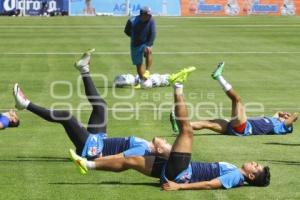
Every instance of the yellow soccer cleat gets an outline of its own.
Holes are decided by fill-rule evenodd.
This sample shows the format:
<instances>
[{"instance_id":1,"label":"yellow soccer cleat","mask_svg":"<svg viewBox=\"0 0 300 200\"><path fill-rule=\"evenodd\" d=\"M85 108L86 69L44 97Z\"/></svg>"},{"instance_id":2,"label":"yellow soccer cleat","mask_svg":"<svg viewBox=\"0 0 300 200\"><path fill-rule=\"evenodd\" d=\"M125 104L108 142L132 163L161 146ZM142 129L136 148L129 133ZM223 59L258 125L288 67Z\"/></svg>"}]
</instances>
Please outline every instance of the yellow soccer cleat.
<instances>
[{"instance_id":1,"label":"yellow soccer cleat","mask_svg":"<svg viewBox=\"0 0 300 200\"><path fill-rule=\"evenodd\" d=\"M87 170L86 162L87 160L86 159L81 157L77 155L73 149L70 149L69 151L71 160L73 161L79 170L79 172L83 175L87 174L88 168Z\"/></svg>"},{"instance_id":2,"label":"yellow soccer cleat","mask_svg":"<svg viewBox=\"0 0 300 200\"><path fill-rule=\"evenodd\" d=\"M182 83L186 81L189 74L197 69L195 68L197 67L192 66L190 67L184 68L184 69L177 73L173 74L171 74L169 78L169 82L172 84L178 83Z\"/></svg>"},{"instance_id":3,"label":"yellow soccer cleat","mask_svg":"<svg viewBox=\"0 0 300 200\"><path fill-rule=\"evenodd\" d=\"M141 89L141 84L139 82L138 84L134 86L134 89Z\"/></svg>"},{"instance_id":4,"label":"yellow soccer cleat","mask_svg":"<svg viewBox=\"0 0 300 200\"><path fill-rule=\"evenodd\" d=\"M143 75L147 80L150 76L150 71L146 70Z\"/></svg>"}]
</instances>

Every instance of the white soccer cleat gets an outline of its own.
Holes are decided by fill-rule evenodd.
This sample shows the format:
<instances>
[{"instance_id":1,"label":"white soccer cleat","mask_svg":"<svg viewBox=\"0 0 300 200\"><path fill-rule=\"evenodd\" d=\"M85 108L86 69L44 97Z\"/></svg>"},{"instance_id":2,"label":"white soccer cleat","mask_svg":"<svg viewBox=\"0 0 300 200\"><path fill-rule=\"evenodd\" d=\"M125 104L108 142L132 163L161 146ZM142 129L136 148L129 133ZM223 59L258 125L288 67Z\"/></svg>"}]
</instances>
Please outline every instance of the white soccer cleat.
<instances>
[{"instance_id":1,"label":"white soccer cleat","mask_svg":"<svg viewBox=\"0 0 300 200\"><path fill-rule=\"evenodd\" d=\"M87 51L82 55L82 57L76 62L75 62L74 66L82 73L88 73L89 71L89 65L91 57L91 55L95 50L96 49L91 49Z\"/></svg>"},{"instance_id":2,"label":"white soccer cleat","mask_svg":"<svg viewBox=\"0 0 300 200\"><path fill-rule=\"evenodd\" d=\"M28 106L30 102L27 98L23 93L21 89L20 88L17 83L15 85L14 84L13 93L15 100L16 103L15 106L18 110L22 110L28 107Z\"/></svg>"}]
</instances>

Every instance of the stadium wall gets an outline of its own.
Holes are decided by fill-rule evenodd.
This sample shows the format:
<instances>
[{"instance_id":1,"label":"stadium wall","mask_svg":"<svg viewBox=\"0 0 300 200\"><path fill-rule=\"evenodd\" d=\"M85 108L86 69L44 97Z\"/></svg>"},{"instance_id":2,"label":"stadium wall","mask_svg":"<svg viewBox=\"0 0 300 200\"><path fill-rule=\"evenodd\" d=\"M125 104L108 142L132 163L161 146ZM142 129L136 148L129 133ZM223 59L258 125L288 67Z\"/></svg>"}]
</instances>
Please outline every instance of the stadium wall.
<instances>
[{"instance_id":1,"label":"stadium wall","mask_svg":"<svg viewBox=\"0 0 300 200\"><path fill-rule=\"evenodd\" d=\"M146 5L151 7L153 15L174 16L180 16L180 1L178 0L134 0L91 0L91 4L90 7L95 10L96 14L101 15L137 15L141 7ZM70 15L85 15L84 11L85 11L87 6L86 4L86 0L70 0ZM126 11L129 10L129 12Z\"/></svg>"},{"instance_id":2,"label":"stadium wall","mask_svg":"<svg viewBox=\"0 0 300 200\"><path fill-rule=\"evenodd\" d=\"M236 16L259 15L300 15L300 0L150 0L152 1L146 0L0 0L0 13L5 13L17 10L21 10L26 15L41 15L43 9L45 9L42 2L47 2L47 9L49 12L66 13L73 16L100 15L112 15L116 16L121 15L137 15L141 6L145 5L150 6L154 15L159 16Z\"/></svg>"},{"instance_id":3,"label":"stadium wall","mask_svg":"<svg viewBox=\"0 0 300 200\"><path fill-rule=\"evenodd\" d=\"M196 16L206 15L229 16L236 16L259 15L300 15L300 0L181 0L181 16Z\"/></svg>"}]
</instances>

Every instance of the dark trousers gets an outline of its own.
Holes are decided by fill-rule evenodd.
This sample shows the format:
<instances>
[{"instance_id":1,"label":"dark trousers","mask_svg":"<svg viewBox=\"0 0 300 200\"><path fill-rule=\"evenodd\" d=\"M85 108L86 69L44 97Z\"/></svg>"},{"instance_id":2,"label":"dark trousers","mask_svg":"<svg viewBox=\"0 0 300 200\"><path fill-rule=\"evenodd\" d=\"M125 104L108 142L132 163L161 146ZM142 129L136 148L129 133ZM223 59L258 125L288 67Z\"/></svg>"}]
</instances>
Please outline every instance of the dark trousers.
<instances>
[{"instance_id":1,"label":"dark trousers","mask_svg":"<svg viewBox=\"0 0 300 200\"><path fill-rule=\"evenodd\" d=\"M107 107L106 102L102 99L98 93L90 76L88 73L82 75L83 83L84 83L85 93L88 99L92 106L92 112L89 119L87 128L83 127L74 116L71 115L69 111L53 110L46 109L35 104L31 102L26 109L42 118L50 122L60 123L64 128L70 139L75 146L77 154L81 154L89 134L95 134L101 132L106 134L107 116Z\"/></svg>"}]
</instances>

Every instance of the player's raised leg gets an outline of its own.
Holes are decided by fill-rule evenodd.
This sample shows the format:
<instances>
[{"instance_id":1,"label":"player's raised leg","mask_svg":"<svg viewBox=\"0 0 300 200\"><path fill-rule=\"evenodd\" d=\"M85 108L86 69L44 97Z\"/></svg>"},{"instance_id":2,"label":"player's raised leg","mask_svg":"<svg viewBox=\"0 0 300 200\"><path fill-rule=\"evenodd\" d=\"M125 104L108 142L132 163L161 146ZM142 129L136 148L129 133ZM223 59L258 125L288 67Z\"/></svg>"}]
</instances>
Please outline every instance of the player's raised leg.
<instances>
[{"instance_id":1,"label":"player's raised leg","mask_svg":"<svg viewBox=\"0 0 300 200\"><path fill-rule=\"evenodd\" d=\"M214 119L212 120L203 120L195 121L191 122L191 127L192 125L193 130L197 130L208 129L215 132L219 133L224 134L226 133L226 129L228 124L228 121L223 119Z\"/></svg>"},{"instance_id":2,"label":"player's raised leg","mask_svg":"<svg viewBox=\"0 0 300 200\"><path fill-rule=\"evenodd\" d=\"M100 95L99 95L90 75L90 71L89 67L90 63L91 55L95 50L96 49L91 49L86 52L82 55L81 59L76 62L74 66L80 71L84 85L85 91L85 93L88 99L91 104L93 109L89 119L87 130L91 133L95 134L98 133L106 133L107 117L107 105L104 99L102 99Z\"/></svg>"},{"instance_id":3,"label":"player's raised leg","mask_svg":"<svg viewBox=\"0 0 300 200\"><path fill-rule=\"evenodd\" d=\"M225 64L226 63L222 62L217 65L217 66L216 70L212 73L212 78L218 81L220 85L221 85L227 96L231 99L232 103L232 111L231 116L232 118L230 123L233 128L237 129L237 131L237 132L241 132L238 129L241 129L245 128L247 119L246 113L243 105L241 101L241 97L235 92L231 85L224 78L222 74Z\"/></svg>"},{"instance_id":4,"label":"player's raised leg","mask_svg":"<svg viewBox=\"0 0 300 200\"><path fill-rule=\"evenodd\" d=\"M165 175L168 180L174 180L178 174L187 168L189 164L191 159L192 147L193 136L193 132L192 128L188 119L188 114L186 106L184 102L183 93L183 82L186 80L189 73L195 70L195 67L191 67L185 69L178 73L170 75L169 82L173 84L174 90L175 112L176 119L179 126L179 133L172 147L171 153L166 166L165 171Z\"/></svg>"},{"instance_id":5,"label":"player's raised leg","mask_svg":"<svg viewBox=\"0 0 300 200\"><path fill-rule=\"evenodd\" d=\"M86 139L88 138L88 134L86 129L79 124L75 117L71 115L68 111L54 110L49 110L39 106L30 101L23 93L18 84L15 84L13 90L13 94L15 98L16 104L16 108L20 110L26 109L31 112L44 119L50 122L54 122L59 123L63 126L68 136L75 146L78 153L81 153L85 144Z\"/></svg>"},{"instance_id":6,"label":"player's raised leg","mask_svg":"<svg viewBox=\"0 0 300 200\"><path fill-rule=\"evenodd\" d=\"M108 158L102 157L104 158L98 158L97 160L93 161L87 161L86 159L79 156L71 149L70 150L70 155L71 159L77 167L78 168L80 173L84 175L90 170L98 170L116 172L120 172L125 171L129 169L132 169L137 171L145 175L150 176L151 176L152 169L155 158L154 156L150 156L140 157L142 156L134 157L126 157L128 158L122 157L118 158L114 157Z\"/></svg>"},{"instance_id":7,"label":"player's raised leg","mask_svg":"<svg viewBox=\"0 0 300 200\"><path fill-rule=\"evenodd\" d=\"M190 122L191 126L193 129L194 130L199 130L208 129L218 133L224 134L226 133L226 129L229 122L227 120L221 119L214 119L212 120L201 120ZM174 111L173 110L170 114L170 120L174 134L178 134L179 130Z\"/></svg>"}]
</instances>

